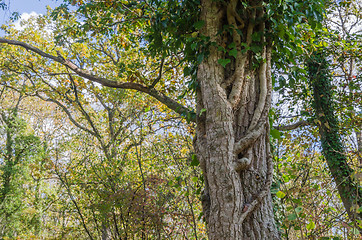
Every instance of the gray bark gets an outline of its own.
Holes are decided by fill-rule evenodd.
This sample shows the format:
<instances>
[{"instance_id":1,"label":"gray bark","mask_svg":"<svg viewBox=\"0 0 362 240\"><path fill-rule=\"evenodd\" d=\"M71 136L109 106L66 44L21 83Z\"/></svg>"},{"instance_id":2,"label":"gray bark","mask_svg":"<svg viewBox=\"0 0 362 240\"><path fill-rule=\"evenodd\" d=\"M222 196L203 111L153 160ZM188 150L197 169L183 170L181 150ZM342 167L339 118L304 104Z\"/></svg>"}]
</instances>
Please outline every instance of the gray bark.
<instances>
[{"instance_id":1,"label":"gray bark","mask_svg":"<svg viewBox=\"0 0 362 240\"><path fill-rule=\"evenodd\" d=\"M357 144L358 156L360 166L362 169L362 131L358 130L359 131L356 131L357 140Z\"/></svg>"},{"instance_id":2,"label":"gray bark","mask_svg":"<svg viewBox=\"0 0 362 240\"><path fill-rule=\"evenodd\" d=\"M265 47L262 52L264 60L256 70L250 64L252 56L250 51L243 53L241 46L237 44L238 55L229 67L225 68L218 63L218 59L226 57L215 47L211 47L209 56L199 65L198 74L199 88L197 92L197 126L195 148L203 171L205 182L205 189L202 197L204 213L208 228L208 235L210 240L265 239L276 239L280 238L275 226L270 188L272 173L272 159L270 155L268 115L271 100L270 47ZM202 5L202 18L205 22L202 34L210 37L211 41L221 45L224 41L221 36L217 34L228 17L228 9L223 10L220 3L210 0L203 0ZM246 39L244 40L234 34L230 36L234 42L243 41L250 45L251 35L255 27L263 31L264 23L257 25L251 20L245 24ZM251 16L261 15L264 13L254 11ZM234 23L228 19L229 23Z\"/></svg>"}]
</instances>

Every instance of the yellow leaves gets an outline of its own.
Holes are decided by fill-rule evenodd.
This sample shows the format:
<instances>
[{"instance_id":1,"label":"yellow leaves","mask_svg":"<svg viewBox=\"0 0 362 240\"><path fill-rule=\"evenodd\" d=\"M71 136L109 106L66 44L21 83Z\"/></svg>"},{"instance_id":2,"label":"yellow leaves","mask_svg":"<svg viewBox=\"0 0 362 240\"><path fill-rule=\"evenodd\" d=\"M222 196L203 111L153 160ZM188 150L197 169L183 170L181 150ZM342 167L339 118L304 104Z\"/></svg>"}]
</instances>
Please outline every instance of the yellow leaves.
<instances>
[{"instance_id":1,"label":"yellow leaves","mask_svg":"<svg viewBox=\"0 0 362 240\"><path fill-rule=\"evenodd\" d=\"M308 230L312 230L316 228L316 226L314 222L315 221L310 221L307 225L306 227Z\"/></svg>"},{"instance_id":2,"label":"yellow leaves","mask_svg":"<svg viewBox=\"0 0 362 240\"><path fill-rule=\"evenodd\" d=\"M37 210L35 208L29 207L30 208L25 208L23 211L24 215L25 214L33 215L37 213Z\"/></svg>"},{"instance_id":3,"label":"yellow leaves","mask_svg":"<svg viewBox=\"0 0 362 240\"><path fill-rule=\"evenodd\" d=\"M89 57L89 52L87 46L84 44L82 44L80 53L80 57Z\"/></svg>"},{"instance_id":4,"label":"yellow leaves","mask_svg":"<svg viewBox=\"0 0 362 240\"><path fill-rule=\"evenodd\" d=\"M353 212L357 213L358 214L362 212L362 207L357 204L355 204L351 206L350 211Z\"/></svg>"},{"instance_id":5,"label":"yellow leaves","mask_svg":"<svg viewBox=\"0 0 362 240\"><path fill-rule=\"evenodd\" d=\"M111 7L113 4L113 0L105 0L105 3L106 7Z\"/></svg>"},{"instance_id":6,"label":"yellow leaves","mask_svg":"<svg viewBox=\"0 0 362 240\"><path fill-rule=\"evenodd\" d=\"M82 0L72 0L71 4L74 6L77 4L80 6L85 2Z\"/></svg>"},{"instance_id":7,"label":"yellow leaves","mask_svg":"<svg viewBox=\"0 0 362 240\"><path fill-rule=\"evenodd\" d=\"M72 48L73 56L70 57L72 58L76 58L77 56L83 58L89 58L91 55L90 49L88 48L87 44L83 43L75 43L77 44L73 44ZM64 56L63 54L62 52L62 56Z\"/></svg>"},{"instance_id":8,"label":"yellow leaves","mask_svg":"<svg viewBox=\"0 0 362 240\"><path fill-rule=\"evenodd\" d=\"M362 186L362 172L360 172L355 174L354 173L354 177L353 175L354 179L356 179Z\"/></svg>"},{"instance_id":9,"label":"yellow leaves","mask_svg":"<svg viewBox=\"0 0 362 240\"><path fill-rule=\"evenodd\" d=\"M281 199L285 197L286 195L284 192L280 191L279 190L276 194L277 197Z\"/></svg>"},{"instance_id":10,"label":"yellow leaves","mask_svg":"<svg viewBox=\"0 0 362 240\"><path fill-rule=\"evenodd\" d=\"M321 126L321 121L317 119L314 119L314 122L319 126Z\"/></svg>"},{"instance_id":11,"label":"yellow leaves","mask_svg":"<svg viewBox=\"0 0 362 240\"><path fill-rule=\"evenodd\" d=\"M124 37L121 37L119 40L119 44L124 48L126 48L128 45Z\"/></svg>"}]
</instances>

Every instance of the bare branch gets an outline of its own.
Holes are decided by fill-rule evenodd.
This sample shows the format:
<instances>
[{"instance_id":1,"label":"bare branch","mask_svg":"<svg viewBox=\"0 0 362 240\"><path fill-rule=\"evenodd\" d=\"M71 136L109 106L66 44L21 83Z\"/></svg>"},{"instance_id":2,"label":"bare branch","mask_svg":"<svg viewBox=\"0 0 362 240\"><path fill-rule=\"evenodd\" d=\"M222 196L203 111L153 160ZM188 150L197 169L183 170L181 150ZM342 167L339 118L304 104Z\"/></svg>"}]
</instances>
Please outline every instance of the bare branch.
<instances>
[{"instance_id":1,"label":"bare branch","mask_svg":"<svg viewBox=\"0 0 362 240\"><path fill-rule=\"evenodd\" d=\"M36 96L41 99L48 102L52 102L59 106L66 114L71 122L77 127L82 130L86 132L87 132L93 136L97 137L96 133L95 133L91 130L82 125L74 119L71 113L63 104L56 100L51 98L45 98L40 95L41 94L36 93Z\"/></svg>"},{"instance_id":2,"label":"bare branch","mask_svg":"<svg viewBox=\"0 0 362 240\"><path fill-rule=\"evenodd\" d=\"M299 121L295 123L288 125L274 126L272 127L280 131L287 131L297 129L297 128L306 126L310 125L310 123L304 120L300 120L302 121Z\"/></svg>"},{"instance_id":3,"label":"bare branch","mask_svg":"<svg viewBox=\"0 0 362 240\"><path fill-rule=\"evenodd\" d=\"M162 76L162 72L164 63L164 58L161 59L159 74L157 78L153 81L149 88L154 88L155 86L160 80Z\"/></svg>"}]
</instances>

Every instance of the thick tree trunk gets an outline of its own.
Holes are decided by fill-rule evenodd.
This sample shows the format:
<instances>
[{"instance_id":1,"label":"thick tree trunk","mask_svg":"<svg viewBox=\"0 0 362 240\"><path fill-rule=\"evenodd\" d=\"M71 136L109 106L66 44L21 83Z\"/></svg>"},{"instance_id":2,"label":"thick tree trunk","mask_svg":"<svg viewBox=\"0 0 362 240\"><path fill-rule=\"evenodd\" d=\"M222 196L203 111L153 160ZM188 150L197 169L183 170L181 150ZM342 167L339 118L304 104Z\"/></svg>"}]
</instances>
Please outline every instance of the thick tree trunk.
<instances>
[{"instance_id":1,"label":"thick tree trunk","mask_svg":"<svg viewBox=\"0 0 362 240\"><path fill-rule=\"evenodd\" d=\"M255 18L263 16L263 10L255 10L247 11L246 22L236 22L230 13L239 1L231 1L225 6L220 2L209 0L203 0L202 5L202 19L205 23L201 34L208 36L215 46L211 46L209 56L199 65L198 74L199 88L197 92L197 129L195 147L204 174L205 188L202 200L210 240L267 239L280 239L275 225L270 192L270 186L272 179L272 159L270 155L268 114L271 99L270 50L266 45L260 53L263 59L255 69L252 65L253 55L252 51L243 51L241 41L251 45L251 34L256 31L264 31L265 23L255 23ZM237 57L231 58L231 63L225 68L217 61L226 57L223 52L218 51L218 47L232 42L236 43ZM228 36L218 34L224 24L234 25L246 34L244 39L236 31Z\"/></svg>"}]
</instances>

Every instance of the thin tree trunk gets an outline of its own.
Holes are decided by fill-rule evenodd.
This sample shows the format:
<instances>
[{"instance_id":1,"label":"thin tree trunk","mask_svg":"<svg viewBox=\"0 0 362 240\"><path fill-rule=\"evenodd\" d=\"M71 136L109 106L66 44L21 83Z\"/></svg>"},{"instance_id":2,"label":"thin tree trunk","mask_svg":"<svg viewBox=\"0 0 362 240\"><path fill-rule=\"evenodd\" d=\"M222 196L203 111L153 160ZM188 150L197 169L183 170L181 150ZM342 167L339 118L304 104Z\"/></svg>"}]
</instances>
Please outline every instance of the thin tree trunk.
<instances>
[{"instance_id":1,"label":"thin tree trunk","mask_svg":"<svg viewBox=\"0 0 362 240\"><path fill-rule=\"evenodd\" d=\"M267 239L280 239L279 235L275 225L270 192L270 187L272 179L272 160L270 155L268 115L271 98L271 84L270 67L271 59L269 47L264 47L261 53L263 60L256 69L252 67L251 60L253 56L251 51L242 51L241 40L250 45L252 33L257 30L263 31L265 26L263 22L256 24L255 19L264 15L263 11L252 10L249 16L244 17L249 20L242 29L245 33L246 39L242 38L236 31L230 36L225 37L218 33L224 24L242 25L231 18L230 8L235 7L239 1L230 1L224 9L218 1L206 0L202 2L202 20L206 22L201 32L210 38L216 45L210 47L210 52L207 58L199 65L198 76L199 89L197 91L197 127L195 143L195 148L204 174L205 188L202 198L204 214L208 228L208 235L210 240ZM232 42L236 43L237 55L225 69L217 60L226 58L222 52L218 50L216 46Z\"/></svg>"},{"instance_id":2,"label":"thin tree trunk","mask_svg":"<svg viewBox=\"0 0 362 240\"><path fill-rule=\"evenodd\" d=\"M356 130L357 144L358 157L359 161L359 167L362 168L362 131L360 130Z\"/></svg>"},{"instance_id":3,"label":"thin tree trunk","mask_svg":"<svg viewBox=\"0 0 362 240\"><path fill-rule=\"evenodd\" d=\"M338 191L344 206L348 214L349 218L353 221L362 220L362 213L357 214L357 206L362 206L362 192L358 182L353 182L352 177L353 171L349 165L339 133L339 124L334 112L333 92L328 67L328 63L325 58L325 53L321 50L314 53L308 63L309 76L313 90L314 102L314 106L319 127L319 131L323 150L322 152L325 158L332 176L337 186ZM358 229L362 234L362 228Z\"/></svg>"}]
</instances>

